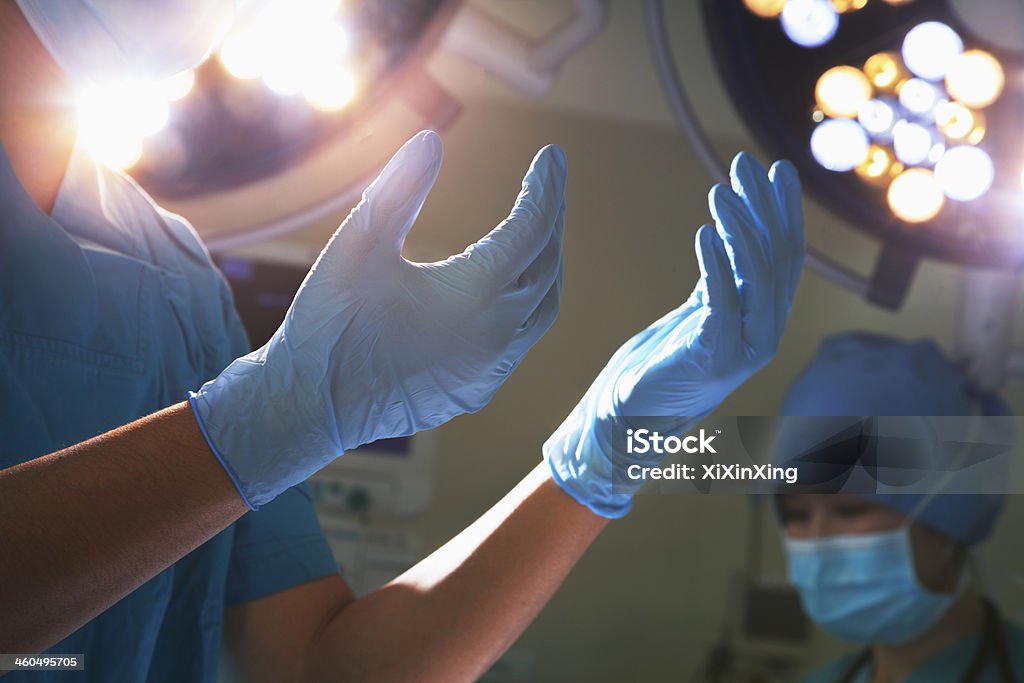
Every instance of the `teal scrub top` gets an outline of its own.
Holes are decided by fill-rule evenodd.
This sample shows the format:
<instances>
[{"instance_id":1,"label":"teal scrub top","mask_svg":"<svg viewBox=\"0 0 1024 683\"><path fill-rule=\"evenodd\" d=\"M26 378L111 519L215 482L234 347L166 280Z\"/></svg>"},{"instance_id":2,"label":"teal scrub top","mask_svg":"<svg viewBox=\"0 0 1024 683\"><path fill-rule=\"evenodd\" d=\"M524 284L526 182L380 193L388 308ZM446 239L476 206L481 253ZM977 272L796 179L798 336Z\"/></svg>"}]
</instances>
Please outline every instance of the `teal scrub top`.
<instances>
[{"instance_id":1,"label":"teal scrub top","mask_svg":"<svg viewBox=\"0 0 1024 683\"><path fill-rule=\"evenodd\" d=\"M128 177L99 166L83 151L75 150L51 215L43 213L21 187L4 152L0 153L0 469L61 449L181 401L250 348L227 286L188 222L161 209ZM52 648L50 654L84 654L84 672L11 672L3 683L52 681L213 682L216 677L225 609L338 571L318 524L306 485L288 490L273 502L245 516ZM60 504L60 491L41 492Z\"/></svg>"},{"instance_id":2,"label":"teal scrub top","mask_svg":"<svg viewBox=\"0 0 1024 683\"><path fill-rule=\"evenodd\" d=\"M976 652L981 636L977 635L956 642L924 662L904 683L960 683ZM1002 630L1007 652L1013 669L1014 680L1024 680L1024 629L1015 624L1004 621ZM803 683L839 683L861 655L860 651L844 656L813 672L803 679ZM976 683L1005 683L995 659L991 658L988 664L979 677ZM871 667L869 663L852 679L851 683L871 683Z\"/></svg>"}]
</instances>

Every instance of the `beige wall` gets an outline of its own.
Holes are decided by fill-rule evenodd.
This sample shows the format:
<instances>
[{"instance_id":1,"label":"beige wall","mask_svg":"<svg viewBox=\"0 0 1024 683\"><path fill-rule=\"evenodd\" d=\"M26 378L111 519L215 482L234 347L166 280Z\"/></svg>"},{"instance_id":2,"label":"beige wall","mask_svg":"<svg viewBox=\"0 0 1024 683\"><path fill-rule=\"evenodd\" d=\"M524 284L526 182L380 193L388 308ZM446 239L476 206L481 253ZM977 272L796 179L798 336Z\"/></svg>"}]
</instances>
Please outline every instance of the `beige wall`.
<instances>
[{"instance_id":1,"label":"beige wall","mask_svg":"<svg viewBox=\"0 0 1024 683\"><path fill-rule=\"evenodd\" d=\"M440 461L435 502L427 514L399 527L413 531L432 549L466 525L515 483L540 457L540 447L620 343L688 295L698 277L692 244L695 230L709 219L705 198L711 183L677 132L494 103L470 102L462 118L445 134L446 160L437 185L409 239L410 257L436 259L463 248L505 216L534 150L551 141L563 146L569 158L568 209L565 244L565 290L560 319L485 410L440 428ZM536 655L536 681L603 681L680 679L690 672L721 626L729 573L742 567L747 501L738 497L644 496L628 519L612 524L517 646ZM920 274L905 308L899 315L877 310L811 273L805 273L778 358L732 396L721 409L722 414L775 414L788 382L812 356L823 335L856 328L882 331L905 337L931 335L949 348L957 290L955 269L927 263ZM806 224L810 242L865 268L874 247L809 203ZM1004 563L1022 563L1006 519L993 547ZM767 523L765 541L773 568L780 568L774 525ZM333 222L292 238L322 243ZM1024 405L1020 384L1007 387L1018 409ZM1020 505L1014 503L1009 517L1021 517ZM731 155L738 147L725 143L722 152Z\"/></svg>"}]
</instances>

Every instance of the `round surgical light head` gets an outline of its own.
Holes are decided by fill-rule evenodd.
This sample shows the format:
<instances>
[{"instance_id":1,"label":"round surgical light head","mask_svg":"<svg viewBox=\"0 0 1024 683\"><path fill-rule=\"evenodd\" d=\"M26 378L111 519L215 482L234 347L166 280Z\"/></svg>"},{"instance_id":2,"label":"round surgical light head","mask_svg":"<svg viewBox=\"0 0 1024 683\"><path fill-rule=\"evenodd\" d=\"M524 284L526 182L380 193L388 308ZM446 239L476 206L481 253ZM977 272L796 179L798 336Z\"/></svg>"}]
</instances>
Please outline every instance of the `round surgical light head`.
<instances>
[{"instance_id":1,"label":"round surgical light head","mask_svg":"<svg viewBox=\"0 0 1024 683\"><path fill-rule=\"evenodd\" d=\"M832 4L826 0L790 0L785 5L781 13L781 24L787 36L796 44L806 47L818 47L830 41L837 31L839 23L839 16Z\"/></svg>"},{"instance_id":2,"label":"round surgical light head","mask_svg":"<svg viewBox=\"0 0 1024 683\"><path fill-rule=\"evenodd\" d=\"M947 25L936 21L929 21L916 26L905 37L902 48L903 61L912 73L924 79L934 81L944 78L956 59L963 51L963 42L959 35Z\"/></svg>"},{"instance_id":3,"label":"round surgical light head","mask_svg":"<svg viewBox=\"0 0 1024 683\"><path fill-rule=\"evenodd\" d=\"M848 66L838 66L830 69L821 76L816 84L815 95L819 107L829 116L843 118L856 118L860 110L872 97L872 87L867 77L861 70Z\"/></svg>"},{"instance_id":4,"label":"round surgical light head","mask_svg":"<svg viewBox=\"0 0 1024 683\"><path fill-rule=\"evenodd\" d=\"M935 178L945 195L951 199L959 201L971 201L977 199L987 193L994 182L995 170L991 157L984 151L976 147L966 145L953 148L947 151L937 164L935 170Z\"/></svg>"},{"instance_id":5,"label":"round surgical light head","mask_svg":"<svg viewBox=\"0 0 1024 683\"><path fill-rule=\"evenodd\" d=\"M960 55L952 64L946 76L946 86L951 96L969 106L980 109L990 106L999 98L1005 85L1005 76L1002 66L994 56L982 50L970 50Z\"/></svg>"},{"instance_id":6,"label":"round surgical light head","mask_svg":"<svg viewBox=\"0 0 1024 683\"><path fill-rule=\"evenodd\" d=\"M847 119L831 119L823 122L816 127L811 137L811 147L813 156L826 169L839 172L851 171L861 164L868 158L870 143L864 128L858 122Z\"/></svg>"},{"instance_id":7,"label":"round surgical light head","mask_svg":"<svg viewBox=\"0 0 1024 683\"><path fill-rule=\"evenodd\" d=\"M901 120L893 127L893 145L896 156L901 162L907 165L916 165L926 163L936 142L935 138L930 130L923 125L905 120Z\"/></svg>"},{"instance_id":8,"label":"round surgical light head","mask_svg":"<svg viewBox=\"0 0 1024 683\"><path fill-rule=\"evenodd\" d=\"M902 220L912 223L921 223L932 219L941 211L945 200L944 195L933 173L928 169L914 168L905 171L895 178L890 185L887 195L888 204L895 215Z\"/></svg>"}]
</instances>

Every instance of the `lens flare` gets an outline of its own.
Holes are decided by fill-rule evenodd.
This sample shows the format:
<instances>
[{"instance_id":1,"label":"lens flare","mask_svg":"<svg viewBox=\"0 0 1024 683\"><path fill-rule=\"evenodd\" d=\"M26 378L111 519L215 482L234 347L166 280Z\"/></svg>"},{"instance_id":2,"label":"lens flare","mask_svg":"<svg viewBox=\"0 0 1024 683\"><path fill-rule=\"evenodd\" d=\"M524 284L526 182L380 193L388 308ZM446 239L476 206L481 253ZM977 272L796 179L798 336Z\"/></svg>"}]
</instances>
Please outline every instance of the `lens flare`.
<instances>
[{"instance_id":1,"label":"lens flare","mask_svg":"<svg viewBox=\"0 0 1024 683\"><path fill-rule=\"evenodd\" d=\"M875 88L888 92L894 90L898 83L906 79L908 74L899 56L891 52L882 52L874 55L867 60L864 65L864 73Z\"/></svg>"}]
</instances>

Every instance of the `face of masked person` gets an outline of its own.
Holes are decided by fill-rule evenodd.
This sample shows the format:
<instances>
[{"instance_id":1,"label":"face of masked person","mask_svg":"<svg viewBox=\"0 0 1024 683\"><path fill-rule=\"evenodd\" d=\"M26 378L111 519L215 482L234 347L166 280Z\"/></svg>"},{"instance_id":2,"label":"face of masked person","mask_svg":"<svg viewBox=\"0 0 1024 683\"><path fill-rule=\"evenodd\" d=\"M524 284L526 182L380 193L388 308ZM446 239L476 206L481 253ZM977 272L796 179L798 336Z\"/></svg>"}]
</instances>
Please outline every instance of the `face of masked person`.
<instances>
[{"instance_id":1,"label":"face of masked person","mask_svg":"<svg viewBox=\"0 0 1024 683\"><path fill-rule=\"evenodd\" d=\"M825 495L791 497L810 499L802 504L791 502L782 506L786 532L785 546L789 562L790 579L799 592L807 615L832 635L854 642L900 644L912 641L926 632L944 615L956 600L961 584L959 562L952 562L952 541L936 540L936 546L918 554L927 557L928 571L924 572L932 589L924 585L917 569L910 525L905 517L880 505L849 496Z\"/></svg>"},{"instance_id":2,"label":"face of masked person","mask_svg":"<svg viewBox=\"0 0 1024 683\"><path fill-rule=\"evenodd\" d=\"M230 0L16 0L18 6L47 50L76 86L126 79L157 80L198 65L219 41L231 23L240 3Z\"/></svg>"}]
</instances>

